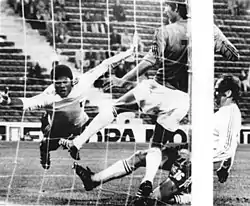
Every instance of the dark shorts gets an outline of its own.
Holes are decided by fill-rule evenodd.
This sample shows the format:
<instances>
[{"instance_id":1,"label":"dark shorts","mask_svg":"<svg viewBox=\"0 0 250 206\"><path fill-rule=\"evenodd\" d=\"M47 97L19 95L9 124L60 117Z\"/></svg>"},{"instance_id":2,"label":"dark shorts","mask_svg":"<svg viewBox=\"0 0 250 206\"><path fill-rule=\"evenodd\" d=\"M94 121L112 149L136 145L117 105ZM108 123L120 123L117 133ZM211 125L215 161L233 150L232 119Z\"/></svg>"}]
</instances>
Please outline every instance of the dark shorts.
<instances>
[{"instance_id":1,"label":"dark shorts","mask_svg":"<svg viewBox=\"0 0 250 206\"><path fill-rule=\"evenodd\" d=\"M53 129L53 127L46 130L46 123L45 125L43 121L41 129L44 135L44 137L41 142L41 145L43 145L43 148L48 148L48 151L52 151L58 149L58 147L60 147L59 141L61 138L70 139L72 140L73 139L77 136L81 134L89 123L91 121L87 121L82 127L77 127L73 130L69 131L68 129L67 131L67 127L57 128Z\"/></svg>"}]
</instances>

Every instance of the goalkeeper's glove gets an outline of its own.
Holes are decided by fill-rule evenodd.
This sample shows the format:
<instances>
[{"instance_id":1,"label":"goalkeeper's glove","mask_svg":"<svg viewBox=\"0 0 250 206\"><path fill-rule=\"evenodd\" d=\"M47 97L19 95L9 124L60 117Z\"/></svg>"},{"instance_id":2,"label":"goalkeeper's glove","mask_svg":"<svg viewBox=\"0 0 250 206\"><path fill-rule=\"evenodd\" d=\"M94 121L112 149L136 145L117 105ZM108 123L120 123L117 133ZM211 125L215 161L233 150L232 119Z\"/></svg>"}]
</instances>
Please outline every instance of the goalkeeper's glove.
<instances>
[{"instance_id":1,"label":"goalkeeper's glove","mask_svg":"<svg viewBox=\"0 0 250 206\"><path fill-rule=\"evenodd\" d=\"M0 104L3 105L9 105L11 102L11 100L8 94L9 88L7 87L6 86L5 91L0 93Z\"/></svg>"},{"instance_id":2,"label":"goalkeeper's glove","mask_svg":"<svg viewBox=\"0 0 250 206\"><path fill-rule=\"evenodd\" d=\"M228 178L229 174L228 168L222 167L221 168L217 170L217 174L219 182L222 183L226 182L227 178Z\"/></svg>"},{"instance_id":3,"label":"goalkeeper's glove","mask_svg":"<svg viewBox=\"0 0 250 206\"><path fill-rule=\"evenodd\" d=\"M227 158L229 159L224 160L221 165L221 167L217 170L217 174L219 182L223 183L226 182L227 179L229 175L229 171L231 166L232 166L232 158Z\"/></svg>"}]
</instances>

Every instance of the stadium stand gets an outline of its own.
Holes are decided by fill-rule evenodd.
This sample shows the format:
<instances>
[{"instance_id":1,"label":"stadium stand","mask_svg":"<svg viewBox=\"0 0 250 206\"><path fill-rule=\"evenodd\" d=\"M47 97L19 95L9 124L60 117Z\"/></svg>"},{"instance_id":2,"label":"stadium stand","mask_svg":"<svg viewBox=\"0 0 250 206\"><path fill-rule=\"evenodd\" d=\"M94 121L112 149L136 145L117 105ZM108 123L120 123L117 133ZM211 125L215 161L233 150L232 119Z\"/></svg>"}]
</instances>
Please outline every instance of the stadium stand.
<instances>
[{"instance_id":1,"label":"stadium stand","mask_svg":"<svg viewBox=\"0 0 250 206\"><path fill-rule=\"evenodd\" d=\"M248 70L250 65L250 15L243 15L233 16L229 14L226 0L214 0L214 10L215 22L234 45L239 49L241 57L240 61L236 62L232 62L224 61L222 57L215 55L215 78L224 73L230 73L239 76L242 70ZM141 38L144 45L144 52L148 50L155 27L161 26L160 9L159 1L153 1L137 0L134 7L134 0L123 0L122 3L126 12L127 21L123 22L116 22L110 21L110 25L121 33L127 28L129 33L133 33L135 29L134 20L135 22L134 12L134 8L136 8L136 28ZM14 42L8 41L8 37L3 34L0 37L5 40L0 43L0 90L2 91L6 85L10 85L10 96L18 96L20 97L24 95L25 69L25 59L27 59L27 68L31 67L30 56L25 57L22 50L15 47ZM81 38L79 1L66 0L64 8L68 17L71 21L68 33L69 35L69 41L66 43L56 43L56 48L60 49L61 54L69 57L69 61L74 62L75 53L81 46L81 41L83 44L83 48L87 51L91 48L97 52L101 48L108 51L108 33L96 33L90 32L86 33L82 33L82 39ZM101 13L106 12L106 0L96 0L92 2L88 1L83 3L81 10L82 15L87 11ZM243 124L250 124L250 93L243 93L240 103L240 107L243 114ZM48 74L42 74L43 81L38 84L32 84L27 81L26 96L31 96L45 89L48 84L47 80ZM0 121L13 122L21 121L20 112L0 107ZM27 112L24 117L23 122L39 122L42 111L35 112ZM97 110L97 106L87 106L87 112L91 117L95 116ZM123 89L115 89L113 98L117 98L126 91ZM141 116L146 124L151 122L151 117L142 114ZM111 0L109 3L109 12L112 16L112 7L115 1ZM40 35L46 35L46 30L40 30ZM154 70L149 71L149 78L154 75Z\"/></svg>"}]
</instances>

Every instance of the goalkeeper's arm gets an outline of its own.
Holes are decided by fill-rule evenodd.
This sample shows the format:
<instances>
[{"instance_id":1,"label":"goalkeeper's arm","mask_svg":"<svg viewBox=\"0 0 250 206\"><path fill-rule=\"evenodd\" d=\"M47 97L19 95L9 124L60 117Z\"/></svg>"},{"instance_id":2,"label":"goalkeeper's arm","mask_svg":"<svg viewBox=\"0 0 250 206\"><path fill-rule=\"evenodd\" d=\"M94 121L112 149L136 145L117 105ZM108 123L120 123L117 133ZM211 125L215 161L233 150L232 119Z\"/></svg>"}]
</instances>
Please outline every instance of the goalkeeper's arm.
<instances>
[{"instance_id":1,"label":"goalkeeper's arm","mask_svg":"<svg viewBox=\"0 0 250 206\"><path fill-rule=\"evenodd\" d=\"M214 45L215 53L222 55L225 58L230 61L235 61L239 60L240 56L238 51L235 47L222 32L215 24L214 27Z\"/></svg>"}]
</instances>

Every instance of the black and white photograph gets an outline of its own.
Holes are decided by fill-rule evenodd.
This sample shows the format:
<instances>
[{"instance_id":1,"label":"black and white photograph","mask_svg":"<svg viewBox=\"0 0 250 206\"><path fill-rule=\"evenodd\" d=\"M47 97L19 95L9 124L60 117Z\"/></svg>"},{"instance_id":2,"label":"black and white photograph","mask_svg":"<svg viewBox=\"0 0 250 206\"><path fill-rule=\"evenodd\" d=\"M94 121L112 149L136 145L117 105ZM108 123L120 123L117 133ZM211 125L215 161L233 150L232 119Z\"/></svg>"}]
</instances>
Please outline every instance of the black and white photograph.
<instances>
[{"instance_id":1,"label":"black and white photograph","mask_svg":"<svg viewBox=\"0 0 250 206\"><path fill-rule=\"evenodd\" d=\"M250 102L250 0L215 0L211 1L187 0L0 0L0 205L7 206L149 206L191 205L196 206L246 206L250 205Z\"/></svg>"}]
</instances>

